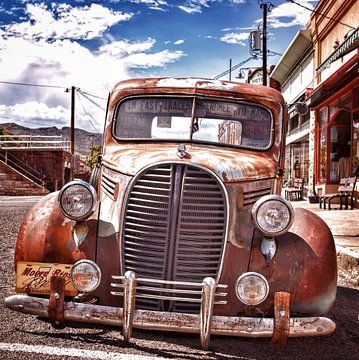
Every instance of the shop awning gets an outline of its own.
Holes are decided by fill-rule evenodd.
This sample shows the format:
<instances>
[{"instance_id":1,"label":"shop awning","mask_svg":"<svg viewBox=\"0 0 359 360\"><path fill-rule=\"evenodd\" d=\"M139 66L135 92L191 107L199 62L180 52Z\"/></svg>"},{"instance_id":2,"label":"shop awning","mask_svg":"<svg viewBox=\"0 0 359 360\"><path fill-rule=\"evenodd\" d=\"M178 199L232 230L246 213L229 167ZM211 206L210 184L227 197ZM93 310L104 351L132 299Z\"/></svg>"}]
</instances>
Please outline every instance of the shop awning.
<instances>
[{"instance_id":1,"label":"shop awning","mask_svg":"<svg viewBox=\"0 0 359 360\"><path fill-rule=\"evenodd\" d=\"M307 104L310 108L314 108L320 103L330 96L344 85L358 76L359 64L359 48L355 55L351 58L329 77L314 89L306 100Z\"/></svg>"},{"instance_id":2,"label":"shop awning","mask_svg":"<svg viewBox=\"0 0 359 360\"><path fill-rule=\"evenodd\" d=\"M332 53L316 70L316 74L318 75L324 70L327 68L334 62L341 57L345 55L359 46L359 27Z\"/></svg>"},{"instance_id":3,"label":"shop awning","mask_svg":"<svg viewBox=\"0 0 359 360\"><path fill-rule=\"evenodd\" d=\"M311 46L311 35L309 29L307 29L298 31L296 35L275 67L271 73L269 77L281 83L290 72L294 66L298 61L308 47Z\"/></svg>"}]
</instances>

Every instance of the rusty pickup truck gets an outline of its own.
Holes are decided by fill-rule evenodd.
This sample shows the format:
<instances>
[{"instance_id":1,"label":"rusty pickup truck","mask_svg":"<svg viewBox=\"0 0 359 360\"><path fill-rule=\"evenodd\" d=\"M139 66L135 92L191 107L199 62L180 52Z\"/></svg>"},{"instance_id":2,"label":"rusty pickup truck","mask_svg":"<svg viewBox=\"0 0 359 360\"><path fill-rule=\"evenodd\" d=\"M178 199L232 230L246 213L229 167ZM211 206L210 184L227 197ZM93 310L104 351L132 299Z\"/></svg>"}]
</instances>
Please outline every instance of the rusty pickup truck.
<instances>
[{"instance_id":1,"label":"rusty pickup truck","mask_svg":"<svg viewBox=\"0 0 359 360\"><path fill-rule=\"evenodd\" d=\"M269 337L273 347L284 347L288 337L325 335L335 331L335 323L325 316L335 301L337 274L335 246L332 235L326 224L314 214L302 208L294 208L281 195L287 115L285 103L280 93L270 88L226 81L186 78L148 78L120 81L109 94L104 135L103 155L89 182L75 180L68 183L59 191L43 197L28 214L20 230L15 250L16 294L5 299L5 304L10 309L48 319L54 327L61 328L69 321L120 326L125 342L130 340L133 328L198 334L203 350L208 348L211 335L254 337Z\"/></svg>"}]
</instances>

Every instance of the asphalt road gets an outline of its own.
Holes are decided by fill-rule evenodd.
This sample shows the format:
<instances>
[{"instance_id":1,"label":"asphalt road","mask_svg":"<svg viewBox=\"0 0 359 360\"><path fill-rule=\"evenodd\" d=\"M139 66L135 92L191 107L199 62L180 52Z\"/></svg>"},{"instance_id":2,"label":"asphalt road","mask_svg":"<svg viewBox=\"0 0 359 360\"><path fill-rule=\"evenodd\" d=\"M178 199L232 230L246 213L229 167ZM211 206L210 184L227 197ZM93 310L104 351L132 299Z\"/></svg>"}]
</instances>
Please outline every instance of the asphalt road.
<instances>
[{"instance_id":1,"label":"asphalt road","mask_svg":"<svg viewBox=\"0 0 359 360\"><path fill-rule=\"evenodd\" d=\"M0 280L1 295L0 300L0 359L143 359L156 358L179 359L290 359L332 359L359 360L359 288L350 287L344 283L339 284L336 304L328 316L336 322L337 326L336 332L326 337L308 338L289 338L287 347L283 350L274 350L269 347L269 339L252 339L211 336L210 351L201 351L198 335L186 335L172 334L134 330L134 336L129 343L125 344L120 333L120 329L109 327L80 326L75 324L62 330L55 330L48 324L30 316L10 311L4 307L3 302L5 297L14 293L13 253L18 230L27 210L31 206L31 202L21 202L0 203L0 247L1 253L0 271L1 275Z\"/></svg>"}]
</instances>

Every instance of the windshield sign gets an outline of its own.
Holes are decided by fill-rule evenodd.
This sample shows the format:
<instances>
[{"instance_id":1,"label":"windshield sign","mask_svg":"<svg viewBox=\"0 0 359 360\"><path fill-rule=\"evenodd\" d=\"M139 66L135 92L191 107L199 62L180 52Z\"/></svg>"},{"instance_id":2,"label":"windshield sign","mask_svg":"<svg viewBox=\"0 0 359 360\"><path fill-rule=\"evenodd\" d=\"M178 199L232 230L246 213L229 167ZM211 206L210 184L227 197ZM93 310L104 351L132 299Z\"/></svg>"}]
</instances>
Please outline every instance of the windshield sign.
<instances>
[{"instance_id":1,"label":"windshield sign","mask_svg":"<svg viewBox=\"0 0 359 360\"><path fill-rule=\"evenodd\" d=\"M148 139L202 141L230 145L258 148L267 148L270 143L272 120L271 115L268 110L260 106L252 104L199 99L187 98L170 98L149 97L129 99L121 103L117 112L115 127L115 136L121 139Z\"/></svg>"}]
</instances>

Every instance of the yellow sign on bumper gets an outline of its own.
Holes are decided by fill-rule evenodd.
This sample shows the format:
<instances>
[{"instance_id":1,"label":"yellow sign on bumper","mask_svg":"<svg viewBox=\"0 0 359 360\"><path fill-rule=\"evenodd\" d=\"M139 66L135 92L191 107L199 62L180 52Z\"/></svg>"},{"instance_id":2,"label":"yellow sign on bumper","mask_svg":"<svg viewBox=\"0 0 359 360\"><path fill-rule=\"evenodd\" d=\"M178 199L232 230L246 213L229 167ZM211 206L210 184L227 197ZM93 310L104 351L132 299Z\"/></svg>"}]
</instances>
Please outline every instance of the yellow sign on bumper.
<instances>
[{"instance_id":1,"label":"yellow sign on bumper","mask_svg":"<svg viewBox=\"0 0 359 360\"><path fill-rule=\"evenodd\" d=\"M66 264L43 263L31 262L17 262L16 281L16 293L40 294L49 294L50 290L51 276L59 276L65 278L65 296L74 296L78 294L78 292L74 287L70 279L70 273L72 265Z\"/></svg>"}]
</instances>

